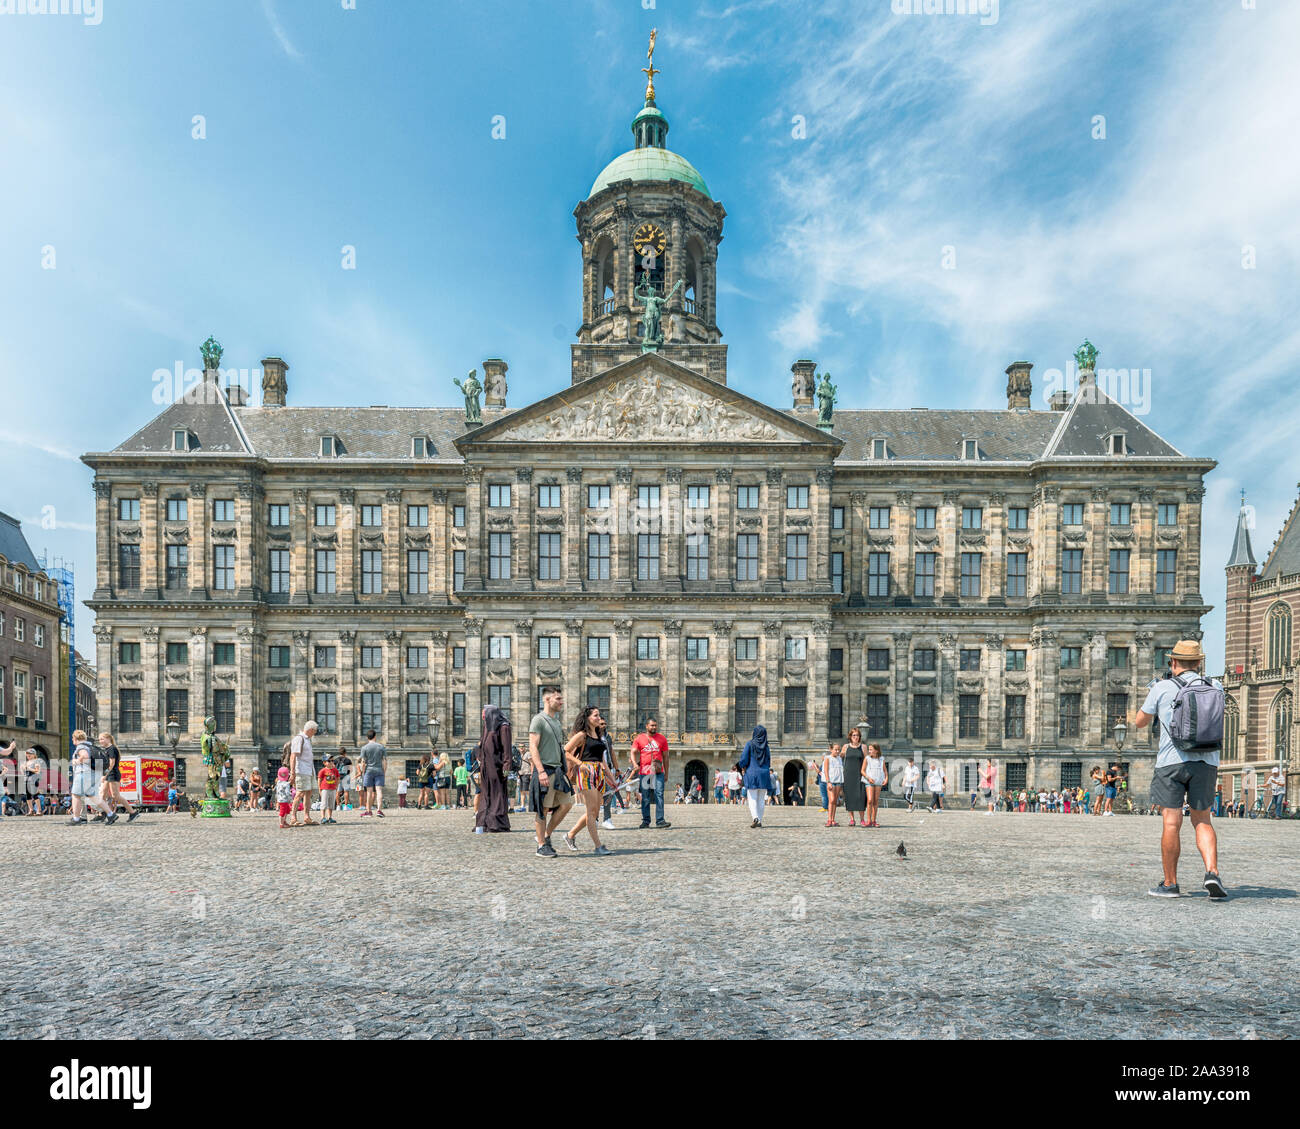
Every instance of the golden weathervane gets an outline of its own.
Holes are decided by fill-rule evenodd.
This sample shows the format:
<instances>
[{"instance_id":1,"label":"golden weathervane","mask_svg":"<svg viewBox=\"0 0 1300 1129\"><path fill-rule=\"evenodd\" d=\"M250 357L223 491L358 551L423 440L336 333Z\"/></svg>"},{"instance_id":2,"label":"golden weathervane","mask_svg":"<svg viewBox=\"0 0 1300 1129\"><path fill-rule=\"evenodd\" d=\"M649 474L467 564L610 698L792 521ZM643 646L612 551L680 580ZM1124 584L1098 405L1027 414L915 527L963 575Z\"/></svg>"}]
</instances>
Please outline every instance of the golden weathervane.
<instances>
[{"instance_id":1,"label":"golden weathervane","mask_svg":"<svg viewBox=\"0 0 1300 1129\"><path fill-rule=\"evenodd\" d=\"M653 67L653 55L655 48L657 33L657 28L651 30L647 54L648 66L642 69L647 75L646 102L653 102L655 98L654 81L654 76L662 71Z\"/></svg>"}]
</instances>

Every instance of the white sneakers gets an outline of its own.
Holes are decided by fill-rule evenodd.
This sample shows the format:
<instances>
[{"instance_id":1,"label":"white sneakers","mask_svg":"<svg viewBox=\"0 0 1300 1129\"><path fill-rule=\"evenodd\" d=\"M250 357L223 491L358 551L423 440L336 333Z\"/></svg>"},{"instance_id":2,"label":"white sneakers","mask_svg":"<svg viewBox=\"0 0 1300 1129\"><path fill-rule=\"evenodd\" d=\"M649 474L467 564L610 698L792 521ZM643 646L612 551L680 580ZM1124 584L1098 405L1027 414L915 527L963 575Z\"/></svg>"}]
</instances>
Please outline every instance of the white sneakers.
<instances>
[{"instance_id":1,"label":"white sneakers","mask_svg":"<svg viewBox=\"0 0 1300 1129\"><path fill-rule=\"evenodd\" d=\"M603 829L610 830L615 830L614 825L611 820L604 820L600 825Z\"/></svg>"}]
</instances>

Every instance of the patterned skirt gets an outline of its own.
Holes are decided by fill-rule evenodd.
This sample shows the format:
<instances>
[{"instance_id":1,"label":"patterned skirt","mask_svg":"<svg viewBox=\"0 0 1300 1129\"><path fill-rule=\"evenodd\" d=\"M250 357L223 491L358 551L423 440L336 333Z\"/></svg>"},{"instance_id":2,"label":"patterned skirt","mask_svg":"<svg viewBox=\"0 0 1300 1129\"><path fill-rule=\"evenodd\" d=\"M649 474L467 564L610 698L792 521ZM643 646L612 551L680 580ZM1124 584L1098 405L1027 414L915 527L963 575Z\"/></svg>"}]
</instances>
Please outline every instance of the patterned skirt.
<instances>
[{"instance_id":1,"label":"patterned skirt","mask_svg":"<svg viewBox=\"0 0 1300 1129\"><path fill-rule=\"evenodd\" d=\"M602 793L613 787L613 783L603 762L582 762L579 768L577 787L579 791L595 790Z\"/></svg>"}]
</instances>

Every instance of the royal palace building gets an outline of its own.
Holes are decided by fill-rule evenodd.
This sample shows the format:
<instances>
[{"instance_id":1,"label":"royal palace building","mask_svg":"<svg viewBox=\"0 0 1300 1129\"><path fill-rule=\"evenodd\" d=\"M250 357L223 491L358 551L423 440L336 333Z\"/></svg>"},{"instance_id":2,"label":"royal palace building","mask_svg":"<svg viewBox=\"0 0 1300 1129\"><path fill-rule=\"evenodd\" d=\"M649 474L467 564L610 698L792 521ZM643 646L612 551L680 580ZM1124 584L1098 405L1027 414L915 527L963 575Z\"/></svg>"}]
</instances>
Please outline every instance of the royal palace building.
<instances>
[{"instance_id":1,"label":"royal palace building","mask_svg":"<svg viewBox=\"0 0 1300 1129\"><path fill-rule=\"evenodd\" d=\"M745 394L746 374L730 373L717 314L717 262L726 214L692 164L666 147L669 123L656 104L652 66L644 104L632 123L635 146L608 164L574 212L583 281L583 313L564 386L533 404L508 405L506 361L489 358L460 386L466 403L453 408L317 407L291 405L285 360L264 360L260 406L224 378L210 342L203 383L113 450L84 456L95 472L99 715L124 749L159 748L168 719L177 719L192 756L205 714L214 714L239 766L264 765L311 716L327 735L318 752L378 729L399 766L426 751L429 718L439 719L442 744L462 750L476 738L483 704L502 704L522 732L545 684L563 688L568 716L589 701L605 710L622 746L651 714L673 743L672 785L731 763L755 724L766 725L786 784L802 777L805 761L862 719L890 757L908 750L955 766L949 789L972 788L975 760L994 757L1006 786L1075 784L1112 749L1113 724L1132 715L1174 641L1199 635L1202 478L1214 461L1185 456L1098 389L1092 345L1080 348L1078 389L1035 411L1029 362L1007 367L1007 406L984 410L838 406L835 388L810 359L792 363L790 402L772 406ZM1138 794L1149 780L1154 749L1146 732L1123 750Z\"/></svg>"}]
</instances>

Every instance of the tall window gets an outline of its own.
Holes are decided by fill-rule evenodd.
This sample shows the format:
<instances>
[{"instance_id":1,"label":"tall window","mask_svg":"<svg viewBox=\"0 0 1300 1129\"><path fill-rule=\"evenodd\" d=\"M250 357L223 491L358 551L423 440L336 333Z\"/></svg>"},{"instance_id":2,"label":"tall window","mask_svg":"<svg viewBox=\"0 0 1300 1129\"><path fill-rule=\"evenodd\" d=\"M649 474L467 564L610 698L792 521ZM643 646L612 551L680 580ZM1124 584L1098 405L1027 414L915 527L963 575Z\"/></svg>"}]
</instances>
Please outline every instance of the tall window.
<instances>
[{"instance_id":1,"label":"tall window","mask_svg":"<svg viewBox=\"0 0 1300 1129\"><path fill-rule=\"evenodd\" d=\"M885 597L890 594L889 579L890 554L886 552L873 552L868 555L868 596L875 597Z\"/></svg>"},{"instance_id":2,"label":"tall window","mask_svg":"<svg viewBox=\"0 0 1300 1129\"><path fill-rule=\"evenodd\" d=\"M1177 550L1157 550L1156 584L1155 591L1161 594L1173 594L1176 590L1176 570Z\"/></svg>"},{"instance_id":3,"label":"tall window","mask_svg":"<svg viewBox=\"0 0 1300 1129\"><path fill-rule=\"evenodd\" d=\"M290 665L290 650L288 646L277 645L268 647L268 667L279 669L288 669Z\"/></svg>"},{"instance_id":4,"label":"tall window","mask_svg":"<svg viewBox=\"0 0 1300 1129\"><path fill-rule=\"evenodd\" d=\"M1067 549L1062 551L1061 590L1063 594L1080 594L1082 587L1083 559L1083 551L1079 549Z\"/></svg>"},{"instance_id":5,"label":"tall window","mask_svg":"<svg viewBox=\"0 0 1300 1129\"><path fill-rule=\"evenodd\" d=\"M1240 714L1235 699L1226 696L1223 720L1223 742L1221 754L1223 760L1236 760L1238 756L1238 747L1240 731Z\"/></svg>"},{"instance_id":6,"label":"tall window","mask_svg":"<svg viewBox=\"0 0 1300 1129\"><path fill-rule=\"evenodd\" d=\"M686 580L707 580L709 576L709 547L710 539L708 533L695 533L686 535Z\"/></svg>"},{"instance_id":7,"label":"tall window","mask_svg":"<svg viewBox=\"0 0 1300 1129\"><path fill-rule=\"evenodd\" d=\"M787 534L786 539L786 556L785 579L789 581L802 581L807 579L808 549L808 536L804 534Z\"/></svg>"},{"instance_id":8,"label":"tall window","mask_svg":"<svg viewBox=\"0 0 1300 1129\"><path fill-rule=\"evenodd\" d=\"M319 527L333 527L336 523L336 508L334 504L318 504L314 506L314 524Z\"/></svg>"},{"instance_id":9,"label":"tall window","mask_svg":"<svg viewBox=\"0 0 1300 1129\"><path fill-rule=\"evenodd\" d=\"M1278 603L1270 609L1267 619L1267 666L1272 669L1290 665L1292 630L1292 616L1290 606L1285 603Z\"/></svg>"},{"instance_id":10,"label":"tall window","mask_svg":"<svg viewBox=\"0 0 1300 1129\"><path fill-rule=\"evenodd\" d=\"M406 590L408 594L428 594L428 550L408 550L406 554Z\"/></svg>"},{"instance_id":11,"label":"tall window","mask_svg":"<svg viewBox=\"0 0 1300 1129\"><path fill-rule=\"evenodd\" d=\"M844 554L840 552L832 552L830 556L831 582L832 591L837 594L843 594L844 588Z\"/></svg>"},{"instance_id":12,"label":"tall window","mask_svg":"<svg viewBox=\"0 0 1300 1129\"><path fill-rule=\"evenodd\" d=\"M758 637L736 637L735 642L735 659L740 660L756 660L758 656Z\"/></svg>"},{"instance_id":13,"label":"tall window","mask_svg":"<svg viewBox=\"0 0 1300 1129\"><path fill-rule=\"evenodd\" d=\"M659 580L659 533L642 533L637 535L637 578L641 580Z\"/></svg>"},{"instance_id":14,"label":"tall window","mask_svg":"<svg viewBox=\"0 0 1300 1129\"><path fill-rule=\"evenodd\" d=\"M658 719L659 710L660 690L659 686L643 685L638 685L636 691L636 726L637 730L643 730L647 719L652 718Z\"/></svg>"},{"instance_id":15,"label":"tall window","mask_svg":"<svg viewBox=\"0 0 1300 1129\"><path fill-rule=\"evenodd\" d=\"M466 661L466 649L464 645L455 645L452 649L452 669L465 669Z\"/></svg>"},{"instance_id":16,"label":"tall window","mask_svg":"<svg viewBox=\"0 0 1300 1129\"><path fill-rule=\"evenodd\" d=\"M961 553L961 562L960 594L965 597L977 597L981 595L982 554L976 553Z\"/></svg>"},{"instance_id":17,"label":"tall window","mask_svg":"<svg viewBox=\"0 0 1300 1129\"><path fill-rule=\"evenodd\" d=\"M407 505L406 510L406 523L407 527L427 528L429 520L427 505Z\"/></svg>"},{"instance_id":18,"label":"tall window","mask_svg":"<svg viewBox=\"0 0 1300 1129\"><path fill-rule=\"evenodd\" d=\"M920 694L913 697L912 738L919 740L932 740L934 736L935 714L935 699L933 695Z\"/></svg>"},{"instance_id":19,"label":"tall window","mask_svg":"<svg viewBox=\"0 0 1300 1129\"><path fill-rule=\"evenodd\" d=\"M140 521L140 500L136 498L120 498L118 502L118 521Z\"/></svg>"},{"instance_id":20,"label":"tall window","mask_svg":"<svg viewBox=\"0 0 1300 1129\"><path fill-rule=\"evenodd\" d=\"M963 671L978 671L981 667L982 651L978 648L962 648L959 652L959 669Z\"/></svg>"},{"instance_id":21,"label":"tall window","mask_svg":"<svg viewBox=\"0 0 1300 1129\"><path fill-rule=\"evenodd\" d=\"M1062 669L1071 668L1078 669L1081 665L1081 657L1082 651L1081 647L1075 646L1062 646L1060 649L1060 665Z\"/></svg>"},{"instance_id":22,"label":"tall window","mask_svg":"<svg viewBox=\"0 0 1300 1129\"><path fill-rule=\"evenodd\" d=\"M1129 697L1127 693L1109 693L1107 697L1107 718L1104 736L1108 740L1117 722L1128 720L1128 711Z\"/></svg>"},{"instance_id":23,"label":"tall window","mask_svg":"<svg viewBox=\"0 0 1300 1129\"><path fill-rule=\"evenodd\" d=\"M980 694L960 694L959 699L959 712L958 716L959 728L958 736L964 738L976 738L980 736Z\"/></svg>"},{"instance_id":24,"label":"tall window","mask_svg":"<svg viewBox=\"0 0 1300 1129\"><path fill-rule=\"evenodd\" d=\"M735 691L734 726L735 733L743 735L751 732L758 723L758 688L754 686L736 686Z\"/></svg>"},{"instance_id":25,"label":"tall window","mask_svg":"<svg viewBox=\"0 0 1300 1129\"><path fill-rule=\"evenodd\" d=\"M136 544L122 543L118 545L119 571L119 587L128 590L140 589L140 546Z\"/></svg>"},{"instance_id":26,"label":"tall window","mask_svg":"<svg viewBox=\"0 0 1300 1129\"><path fill-rule=\"evenodd\" d=\"M843 530L845 527L845 509L842 505L831 508L831 528L834 530Z\"/></svg>"},{"instance_id":27,"label":"tall window","mask_svg":"<svg viewBox=\"0 0 1300 1129\"><path fill-rule=\"evenodd\" d=\"M790 637L785 640L785 656L786 660L802 661L807 659L807 637Z\"/></svg>"},{"instance_id":28,"label":"tall window","mask_svg":"<svg viewBox=\"0 0 1300 1129\"><path fill-rule=\"evenodd\" d=\"M138 689L121 689L119 693L119 708L117 724L118 730L122 732L140 732L142 727L141 708L141 697L142 691Z\"/></svg>"},{"instance_id":29,"label":"tall window","mask_svg":"<svg viewBox=\"0 0 1300 1129\"><path fill-rule=\"evenodd\" d=\"M561 642L559 636L539 636L536 641L536 657L540 660L558 660L561 656Z\"/></svg>"},{"instance_id":30,"label":"tall window","mask_svg":"<svg viewBox=\"0 0 1300 1129\"><path fill-rule=\"evenodd\" d=\"M418 736L427 733L428 725L428 694L424 692L414 692L406 694L406 735Z\"/></svg>"},{"instance_id":31,"label":"tall window","mask_svg":"<svg viewBox=\"0 0 1300 1129\"><path fill-rule=\"evenodd\" d=\"M687 489L687 509L708 509L710 505L710 487L706 485L689 485Z\"/></svg>"},{"instance_id":32,"label":"tall window","mask_svg":"<svg viewBox=\"0 0 1300 1129\"><path fill-rule=\"evenodd\" d=\"M507 484L488 484L488 507L493 508L509 508L511 504L511 486Z\"/></svg>"},{"instance_id":33,"label":"tall window","mask_svg":"<svg viewBox=\"0 0 1300 1129\"><path fill-rule=\"evenodd\" d=\"M1005 650L1004 657L1004 670L1009 671L1022 671L1026 670L1027 654L1025 649L1014 648Z\"/></svg>"},{"instance_id":34,"label":"tall window","mask_svg":"<svg viewBox=\"0 0 1300 1129\"><path fill-rule=\"evenodd\" d=\"M600 685L588 685L586 689L586 705L595 707L600 710L602 716L606 716L610 708L610 686L606 684Z\"/></svg>"},{"instance_id":35,"label":"tall window","mask_svg":"<svg viewBox=\"0 0 1300 1129\"><path fill-rule=\"evenodd\" d=\"M1127 526L1131 525L1131 503L1111 503L1110 508L1110 524L1114 526Z\"/></svg>"},{"instance_id":36,"label":"tall window","mask_svg":"<svg viewBox=\"0 0 1300 1129\"><path fill-rule=\"evenodd\" d=\"M1024 507L1009 507L1007 511L1008 527L1009 530L1027 530L1028 526L1028 508Z\"/></svg>"},{"instance_id":37,"label":"tall window","mask_svg":"<svg viewBox=\"0 0 1300 1129\"><path fill-rule=\"evenodd\" d=\"M383 510L381 505L364 505L360 507L362 527L375 528L382 526L383 518Z\"/></svg>"},{"instance_id":38,"label":"tall window","mask_svg":"<svg viewBox=\"0 0 1300 1129\"><path fill-rule=\"evenodd\" d=\"M235 691L231 689L218 689L213 691L213 715L215 719L218 733L233 733L235 726Z\"/></svg>"},{"instance_id":39,"label":"tall window","mask_svg":"<svg viewBox=\"0 0 1300 1129\"><path fill-rule=\"evenodd\" d=\"M1122 646L1112 646L1107 649L1107 668L1114 670L1127 670L1129 666L1129 648Z\"/></svg>"},{"instance_id":40,"label":"tall window","mask_svg":"<svg viewBox=\"0 0 1300 1129\"><path fill-rule=\"evenodd\" d=\"M1004 737L1011 739L1024 738L1025 732L1026 697L1022 695L1007 695L1004 701Z\"/></svg>"},{"instance_id":41,"label":"tall window","mask_svg":"<svg viewBox=\"0 0 1300 1129\"><path fill-rule=\"evenodd\" d=\"M595 509L608 509L611 504L611 493L609 484L594 484L588 486L587 497L588 508Z\"/></svg>"},{"instance_id":42,"label":"tall window","mask_svg":"<svg viewBox=\"0 0 1300 1129\"><path fill-rule=\"evenodd\" d=\"M554 509L561 508L561 502L562 488L556 484L544 484L537 487L537 504L539 509Z\"/></svg>"},{"instance_id":43,"label":"tall window","mask_svg":"<svg viewBox=\"0 0 1300 1129\"><path fill-rule=\"evenodd\" d=\"M1066 693L1061 696L1059 706L1059 720L1058 733L1061 738L1078 738L1081 734L1081 693Z\"/></svg>"},{"instance_id":44,"label":"tall window","mask_svg":"<svg viewBox=\"0 0 1300 1129\"><path fill-rule=\"evenodd\" d=\"M916 648L913 653L913 671L934 671L936 667L936 652L934 648Z\"/></svg>"},{"instance_id":45,"label":"tall window","mask_svg":"<svg viewBox=\"0 0 1300 1129\"><path fill-rule=\"evenodd\" d=\"M982 507L963 506L961 513L961 528L964 530L978 530L982 528Z\"/></svg>"},{"instance_id":46,"label":"tall window","mask_svg":"<svg viewBox=\"0 0 1300 1129\"><path fill-rule=\"evenodd\" d=\"M283 594L290 592L290 570L291 554L290 550L280 549L269 550L269 589L271 593Z\"/></svg>"},{"instance_id":47,"label":"tall window","mask_svg":"<svg viewBox=\"0 0 1300 1129\"><path fill-rule=\"evenodd\" d=\"M587 659L592 660L608 660L610 656L610 637L589 636L587 640Z\"/></svg>"},{"instance_id":48,"label":"tall window","mask_svg":"<svg viewBox=\"0 0 1300 1129\"><path fill-rule=\"evenodd\" d=\"M382 550L363 550L361 554L362 561L361 590L363 594L376 594L383 592L382 559Z\"/></svg>"},{"instance_id":49,"label":"tall window","mask_svg":"<svg viewBox=\"0 0 1300 1129\"><path fill-rule=\"evenodd\" d=\"M452 736L465 736L466 714L465 693L456 691L452 696Z\"/></svg>"},{"instance_id":50,"label":"tall window","mask_svg":"<svg viewBox=\"0 0 1300 1129\"><path fill-rule=\"evenodd\" d=\"M936 528L936 507L918 507L915 512L915 525L916 529L932 530Z\"/></svg>"},{"instance_id":51,"label":"tall window","mask_svg":"<svg viewBox=\"0 0 1300 1129\"><path fill-rule=\"evenodd\" d=\"M636 641L636 656L638 660L657 660L659 656L659 647L660 641L659 637L638 637Z\"/></svg>"},{"instance_id":52,"label":"tall window","mask_svg":"<svg viewBox=\"0 0 1300 1129\"><path fill-rule=\"evenodd\" d=\"M165 703L168 722L175 719L183 732L188 730L189 726L188 715L188 690L182 689L167 689L165 697Z\"/></svg>"},{"instance_id":53,"label":"tall window","mask_svg":"<svg viewBox=\"0 0 1300 1129\"><path fill-rule=\"evenodd\" d=\"M489 579L511 579L511 565L512 535L508 533L490 533L489 538Z\"/></svg>"},{"instance_id":54,"label":"tall window","mask_svg":"<svg viewBox=\"0 0 1300 1129\"><path fill-rule=\"evenodd\" d=\"M1027 593L1027 554L1021 553L1009 553L1007 560L1006 593L1007 597L1024 597Z\"/></svg>"},{"instance_id":55,"label":"tall window","mask_svg":"<svg viewBox=\"0 0 1300 1129\"><path fill-rule=\"evenodd\" d=\"M366 669L383 669L383 646L365 645L360 648L361 668Z\"/></svg>"},{"instance_id":56,"label":"tall window","mask_svg":"<svg viewBox=\"0 0 1300 1129\"><path fill-rule=\"evenodd\" d=\"M806 696L807 692L806 687L786 687L784 691L784 707L783 732L787 734L797 734L806 732L807 727Z\"/></svg>"},{"instance_id":57,"label":"tall window","mask_svg":"<svg viewBox=\"0 0 1300 1129\"><path fill-rule=\"evenodd\" d=\"M587 538L587 580L610 580L610 533L588 533Z\"/></svg>"},{"instance_id":58,"label":"tall window","mask_svg":"<svg viewBox=\"0 0 1300 1129\"><path fill-rule=\"evenodd\" d=\"M1163 526L1177 526L1178 522L1178 510L1179 508L1177 503L1160 503L1158 506L1158 525Z\"/></svg>"},{"instance_id":59,"label":"tall window","mask_svg":"<svg viewBox=\"0 0 1300 1129\"><path fill-rule=\"evenodd\" d=\"M867 719L870 730L870 739L888 738L890 734L890 723L889 694L867 694Z\"/></svg>"},{"instance_id":60,"label":"tall window","mask_svg":"<svg viewBox=\"0 0 1300 1129\"><path fill-rule=\"evenodd\" d=\"M118 656L119 665L136 665L141 663L141 643L133 641L119 641L118 648Z\"/></svg>"},{"instance_id":61,"label":"tall window","mask_svg":"<svg viewBox=\"0 0 1300 1129\"><path fill-rule=\"evenodd\" d=\"M268 526L276 528L287 528L290 523L290 505L281 503L268 505Z\"/></svg>"},{"instance_id":62,"label":"tall window","mask_svg":"<svg viewBox=\"0 0 1300 1129\"><path fill-rule=\"evenodd\" d=\"M218 545L213 547L213 586L216 591L233 591L235 587L235 550L233 546L227 545Z\"/></svg>"},{"instance_id":63,"label":"tall window","mask_svg":"<svg viewBox=\"0 0 1300 1129\"><path fill-rule=\"evenodd\" d=\"M1284 762L1289 758L1290 735L1292 720L1292 699L1289 691L1285 690L1278 694L1273 706L1273 760Z\"/></svg>"},{"instance_id":64,"label":"tall window","mask_svg":"<svg viewBox=\"0 0 1300 1129\"><path fill-rule=\"evenodd\" d=\"M337 648L333 646L315 646L314 651L314 667L322 669L330 669L337 667Z\"/></svg>"},{"instance_id":65,"label":"tall window","mask_svg":"<svg viewBox=\"0 0 1300 1129\"><path fill-rule=\"evenodd\" d=\"M314 718L321 733L327 735L337 733L337 697L335 692L325 692L319 691L314 693Z\"/></svg>"},{"instance_id":66,"label":"tall window","mask_svg":"<svg viewBox=\"0 0 1300 1129\"><path fill-rule=\"evenodd\" d=\"M428 648L423 646L407 646L406 651L406 659L405 664L408 669L426 669L428 665Z\"/></svg>"},{"instance_id":67,"label":"tall window","mask_svg":"<svg viewBox=\"0 0 1300 1129\"><path fill-rule=\"evenodd\" d=\"M867 652L867 669L874 671L884 671L890 668L890 650L886 648L869 648Z\"/></svg>"},{"instance_id":68,"label":"tall window","mask_svg":"<svg viewBox=\"0 0 1300 1129\"><path fill-rule=\"evenodd\" d=\"M828 695L827 729L827 740L835 740L841 737L844 731L843 714L843 694L834 693Z\"/></svg>"},{"instance_id":69,"label":"tall window","mask_svg":"<svg viewBox=\"0 0 1300 1129\"><path fill-rule=\"evenodd\" d=\"M233 499L214 499L213 504L213 521L226 523L235 521L235 505Z\"/></svg>"},{"instance_id":70,"label":"tall window","mask_svg":"<svg viewBox=\"0 0 1300 1129\"><path fill-rule=\"evenodd\" d=\"M465 550L453 550L453 591L460 591L464 588L465 582Z\"/></svg>"},{"instance_id":71,"label":"tall window","mask_svg":"<svg viewBox=\"0 0 1300 1129\"><path fill-rule=\"evenodd\" d=\"M805 485L793 485L787 487L786 509L804 510L809 508L809 487Z\"/></svg>"},{"instance_id":72,"label":"tall window","mask_svg":"<svg viewBox=\"0 0 1300 1129\"><path fill-rule=\"evenodd\" d=\"M933 597L935 593L935 574L936 554L928 552L917 552L914 559L914 596L921 597Z\"/></svg>"},{"instance_id":73,"label":"tall window","mask_svg":"<svg viewBox=\"0 0 1300 1129\"><path fill-rule=\"evenodd\" d=\"M38 726L45 725L45 677L40 675L33 675L33 689L34 709L33 720Z\"/></svg>"},{"instance_id":74,"label":"tall window","mask_svg":"<svg viewBox=\"0 0 1300 1129\"><path fill-rule=\"evenodd\" d=\"M709 639L705 637L687 637L686 642L686 661L707 661L709 657Z\"/></svg>"},{"instance_id":75,"label":"tall window","mask_svg":"<svg viewBox=\"0 0 1300 1129\"><path fill-rule=\"evenodd\" d=\"M166 647L166 665L184 665L188 663L188 644L183 642L167 642Z\"/></svg>"},{"instance_id":76,"label":"tall window","mask_svg":"<svg viewBox=\"0 0 1300 1129\"><path fill-rule=\"evenodd\" d=\"M736 509L759 509L760 486L756 485L741 485L736 487Z\"/></svg>"},{"instance_id":77,"label":"tall window","mask_svg":"<svg viewBox=\"0 0 1300 1129\"><path fill-rule=\"evenodd\" d=\"M1061 506L1062 524L1066 526L1082 526L1084 517L1084 503L1066 503Z\"/></svg>"},{"instance_id":78,"label":"tall window","mask_svg":"<svg viewBox=\"0 0 1300 1129\"><path fill-rule=\"evenodd\" d=\"M754 581L759 579L759 538L757 534L739 534L736 539L736 580L741 581Z\"/></svg>"},{"instance_id":79,"label":"tall window","mask_svg":"<svg viewBox=\"0 0 1300 1129\"><path fill-rule=\"evenodd\" d=\"M1126 594L1129 590L1129 564L1130 550L1120 550L1112 549L1109 553L1109 593L1114 594Z\"/></svg>"},{"instance_id":80,"label":"tall window","mask_svg":"<svg viewBox=\"0 0 1300 1129\"><path fill-rule=\"evenodd\" d=\"M233 666L235 662L235 644L230 642L214 642L212 664L214 666Z\"/></svg>"},{"instance_id":81,"label":"tall window","mask_svg":"<svg viewBox=\"0 0 1300 1129\"><path fill-rule=\"evenodd\" d=\"M488 640L488 658L495 660L510 659L512 654L512 637L508 636L490 636Z\"/></svg>"},{"instance_id":82,"label":"tall window","mask_svg":"<svg viewBox=\"0 0 1300 1129\"><path fill-rule=\"evenodd\" d=\"M336 551L331 549L316 549L315 554L315 578L314 591L319 594L331 594L336 592Z\"/></svg>"},{"instance_id":83,"label":"tall window","mask_svg":"<svg viewBox=\"0 0 1300 1129\"><path fill-rule=\"evenodd\" d=\"M709 688L704 686L686 686L686 693L685 730L689 732L707 732L709 727Z\"/></svg>"},{"instance_id":84,"label":"tall window","mask_svg":"<svg viewBox=\"0 0 1300 1129\"><path fill-rule=\"evenodd\" d=\"M166 500L166 521L171 522L184 522L188 520L188 502L186 498L180 497L171 497Z\"/></svg>"},{"instance_id":85,"label":"tall window","mask_svg":"<svg viewBox=\"0 0 1300 1129\"><path fill-rule=\"evenodd\" d=\"M457 504L452 506L453 522L453 528L465 528L466 520L466 508L464 504Z\"/></svg>"},{"instance_id":86,"label":"tall window","mask_svg":"<svg viewBox=\"0 0 1300 1129\"><path fill-rule=\"evenodd\" d=\"M561 575L560 567L561 555L561 534L554 532L538 533L538 570L537 574L539 580L559 580Z\"/></svg>"},{"instance_id":87,"label":"tall window","mask_svg":"<svg viewBox=\"0 0 1300 1129\"><path fill-rule=\"evenodd\" d=\"M890 525L891 508L888 506L872 506L869 510L869 528L874 529L888 529Z\"/></svg>"},{"instance_id":88,"label":"tall window","mask_svg":"<svg viewBox=\"0 0 1300 1129\"><path fill-rule=\"evenodd\" d=\"M361 696L361 731L366 732L372 729L379 733L383 731L383 716L382 693L376 692L363 692Z\"/></svg>"},{"instance_id":89,"label":"tall window","mask_svg":"<svg viewBox=\"0 0 1300 1129\"><path fill-rule=\"evenodd\" d=\"M166 571L165 582L167 590L183 590L188 589L188 545L167 545L166 550ZM286 559L288 554L286 550Z\"/></svg>"}]
</instances>

